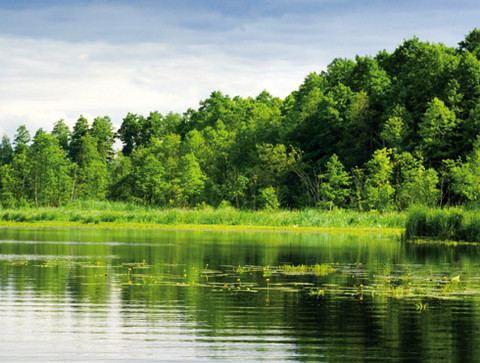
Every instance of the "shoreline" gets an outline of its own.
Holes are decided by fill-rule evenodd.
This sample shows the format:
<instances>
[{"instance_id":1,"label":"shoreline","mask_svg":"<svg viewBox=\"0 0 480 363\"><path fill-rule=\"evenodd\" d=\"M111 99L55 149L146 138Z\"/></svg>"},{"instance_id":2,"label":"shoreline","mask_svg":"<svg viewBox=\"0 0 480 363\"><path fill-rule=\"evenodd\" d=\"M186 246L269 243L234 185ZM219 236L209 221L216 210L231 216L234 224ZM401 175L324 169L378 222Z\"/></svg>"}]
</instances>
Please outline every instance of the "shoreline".
<instances>
[{"instance_id":1,"label":"shoreline","mask_svg":"<svg viewBox=\"0 0 480 363\"><path fill-rule=\"evenodd\" d=\"M337 233L354 234L379 233L393 235L400 235L405 229L384 227L317 227L273 226L237 225L203 224L163 224L126 222L128 223L103 222L95 223L47 221L28 222L6 221L0 222L0 229L20 228L49 229L79 229L114 230L140 230L163 231L178 231L239 232L294 233Z\"/></svg>"}]
</instances>

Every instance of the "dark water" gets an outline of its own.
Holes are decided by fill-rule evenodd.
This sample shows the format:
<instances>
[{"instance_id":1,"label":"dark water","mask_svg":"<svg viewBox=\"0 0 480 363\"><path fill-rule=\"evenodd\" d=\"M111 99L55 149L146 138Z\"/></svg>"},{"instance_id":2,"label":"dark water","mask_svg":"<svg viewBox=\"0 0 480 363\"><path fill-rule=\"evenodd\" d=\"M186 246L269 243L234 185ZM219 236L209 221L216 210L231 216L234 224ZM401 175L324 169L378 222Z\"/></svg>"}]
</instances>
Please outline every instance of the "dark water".
<instances>
[{"instance_id":1,"label":"dark water","mask_svg":"<svg viewBox=\"0 0 480 363\"><path fill-rule=\"evenodd\" d=\"M0 229L0 361L176 361L233 361L371 361L480 361L480 260L478 246L424 245L402 243L399 238L378 235L350 236L331 234L245 233L61 230L46 231Z\"/></svg>"}]
</instances>

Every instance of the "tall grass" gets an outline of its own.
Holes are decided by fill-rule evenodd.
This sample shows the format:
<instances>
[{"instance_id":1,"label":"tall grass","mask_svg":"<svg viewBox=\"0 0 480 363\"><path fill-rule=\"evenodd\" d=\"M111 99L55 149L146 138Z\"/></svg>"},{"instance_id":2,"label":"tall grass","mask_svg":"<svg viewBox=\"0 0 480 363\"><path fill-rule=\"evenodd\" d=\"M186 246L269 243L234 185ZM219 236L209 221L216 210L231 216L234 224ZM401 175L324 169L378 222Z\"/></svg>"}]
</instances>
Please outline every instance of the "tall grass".
<instances>
[{"instance_id":1,"label":"tall grass","mask_svg":"<svg viewBox=\"0 0 480 363\"><path fill-rule=\"evenodd\" d=\"M410 210L406 218L405 233L407 239L424 238L430 238L442 240L449 240L473 242L480 242L480 214L475 210L467 210L460 208L438 209L432 209L424 207L417 207Z\"/></svg>"},{"instance_id":2,"label":"tall grass","mask_svg":"<svg viewBox=\"0 0 480 363\"><path fill-rule=\"evenodd\" d=\"M0 210L0 220L7 221L28 222L47 221L93 223L137 223L167 225L191 224L196 225L232 225L255 226L290 227L313 227L336 228L354 227L375 228L404 228L406 213L371 213L339 210L330 212L312 208L299 210L262 210L258 211L240 210L230 207L216 209L207 207L201 209L157 208L117 202L77 201L72 205L56 208L29 208L6 209Z\"/></svg>"}]
</instances>

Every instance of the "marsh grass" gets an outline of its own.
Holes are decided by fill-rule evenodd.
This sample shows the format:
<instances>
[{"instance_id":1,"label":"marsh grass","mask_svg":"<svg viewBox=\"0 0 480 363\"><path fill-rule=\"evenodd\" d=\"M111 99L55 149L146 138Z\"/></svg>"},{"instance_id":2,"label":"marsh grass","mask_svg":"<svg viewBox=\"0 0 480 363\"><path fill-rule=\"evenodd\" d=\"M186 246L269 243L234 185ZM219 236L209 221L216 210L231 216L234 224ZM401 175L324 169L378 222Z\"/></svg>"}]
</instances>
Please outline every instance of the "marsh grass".
<instances>
[{"instance_id":1,"label":"marsh grass","mask_svg":"<svg viewBox=\"0 0 480 363\"><path fill-rule=\"evenodd\" d=\"M475 210L467 210L459 208L439 209L432 209L424 207L419 207L411 209L407 216L405 224L405 234L407 239L428 238L447 241L455 241L480 242L480 214Z\"/></svg>"},{"instance_id":2,"label":"marsh grass","mask_svg":"<svg viewBox=\"0 0 480 363\"><path fill-rule=\"evenodd\" d=\"M0 210L0 221L9 222L27 222L32 223L47 222L74 222L82 224L104 224L113 223L120 224L125 223L157 225L206 225L282 227L295 229L304 227L325 228L386 228L399 229L404 227L406 213L370 213L347 210L326 211L318 209L286 210L239 210L231 207L227 207L215 209L210 207L199 209L191 209L173 208L169 209L149 207L127 203L87 201L77 201L72 205L55 208L34 208L30 207Z\"/></svg>"}]
</instances>

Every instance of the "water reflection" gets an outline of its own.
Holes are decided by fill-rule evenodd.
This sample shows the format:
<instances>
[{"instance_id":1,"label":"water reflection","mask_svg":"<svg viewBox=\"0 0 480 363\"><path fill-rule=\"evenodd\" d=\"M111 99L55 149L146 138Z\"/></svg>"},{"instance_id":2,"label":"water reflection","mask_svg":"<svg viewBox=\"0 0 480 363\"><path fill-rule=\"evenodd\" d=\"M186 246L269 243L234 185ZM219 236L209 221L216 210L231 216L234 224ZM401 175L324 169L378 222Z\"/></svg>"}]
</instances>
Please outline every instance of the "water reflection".
<instances>
[{"instance_id":1,"label":"water reflection","mask_svg":"<svg viewBox=\"0 0 480 363\"><path fill-rule=\"evenodd\" d=\"M228 360L367 361L379 359L441 361L474 361L479 359L479 305L480 263L477 246L417 245L402 243L397 238L378 235L348 236L329 234L295 234L64 230L1 230L0 235L0 320L0 354L2 361L24 361L159 360Z\"/></svg>"}]
</instances>

